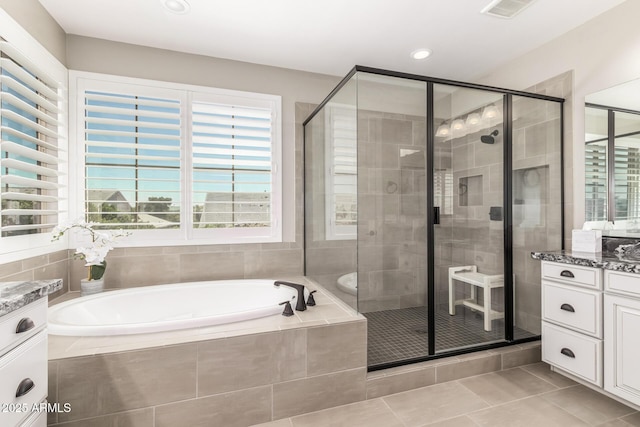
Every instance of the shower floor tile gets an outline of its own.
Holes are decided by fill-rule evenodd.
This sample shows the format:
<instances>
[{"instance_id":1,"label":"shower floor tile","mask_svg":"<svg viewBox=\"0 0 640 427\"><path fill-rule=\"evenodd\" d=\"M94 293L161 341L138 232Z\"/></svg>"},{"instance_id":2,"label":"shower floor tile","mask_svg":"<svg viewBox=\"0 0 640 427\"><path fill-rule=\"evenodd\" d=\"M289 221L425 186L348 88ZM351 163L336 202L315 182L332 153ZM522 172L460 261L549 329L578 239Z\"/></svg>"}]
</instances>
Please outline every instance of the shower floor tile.
<instances>
[{"instance_id":1,"label":"shower floor tile","mask_svg":"<svg viewBox=\"0 0 640 427\"><path fill-rule=\"evenodd\" d=\"M427 307L413 307L409 308L362 313L368 320L368 367L428 356L427 341ZM436 310L436 352L504 340L504 320L494 320L492 324L492 331L484 331L482 314L473 311L467 307L457 307L455 316L449 315L447 307L442 307ZM515 335L519 338L531 337L535 335L516 327Z\"/></svg>"}]
</instances>

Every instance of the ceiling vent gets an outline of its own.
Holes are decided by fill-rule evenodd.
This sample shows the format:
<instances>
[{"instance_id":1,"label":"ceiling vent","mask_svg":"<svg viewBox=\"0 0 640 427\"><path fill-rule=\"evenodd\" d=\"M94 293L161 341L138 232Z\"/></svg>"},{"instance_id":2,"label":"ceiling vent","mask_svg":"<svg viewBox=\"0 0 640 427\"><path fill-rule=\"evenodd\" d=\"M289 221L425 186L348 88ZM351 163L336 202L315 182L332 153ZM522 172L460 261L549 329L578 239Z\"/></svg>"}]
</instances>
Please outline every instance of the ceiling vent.
<instances>
[{"instance_id":1,"label":"ceiling vent","mask_svg":"<svg viewBox=\"0 0 640 427\"><path fill-rule=\"evenodd\" d=\"M501 18L508 19L512 18L534 2L536 0L494 0L480 11L481 13Z\"/></svg>"}]
</instances>

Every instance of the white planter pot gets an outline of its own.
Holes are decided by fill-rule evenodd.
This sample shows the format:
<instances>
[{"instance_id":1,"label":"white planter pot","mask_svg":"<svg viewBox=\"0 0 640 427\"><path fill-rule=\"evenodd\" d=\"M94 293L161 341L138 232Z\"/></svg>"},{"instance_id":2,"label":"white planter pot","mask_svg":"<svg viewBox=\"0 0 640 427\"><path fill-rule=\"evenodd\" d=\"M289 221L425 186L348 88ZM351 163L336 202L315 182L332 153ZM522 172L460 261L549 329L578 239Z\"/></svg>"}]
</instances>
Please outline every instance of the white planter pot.
<instances>
[{"instance_id":1,"label":"white planter pot","mask_svg":"<svg viewBox=\"0 0 640 427\"><path fill-rule=\"evenodd\" d=\"M93 280L81 279L81 296L84 296L102 292L104 289L104 279Z\"/></svg>"}]
</instances>

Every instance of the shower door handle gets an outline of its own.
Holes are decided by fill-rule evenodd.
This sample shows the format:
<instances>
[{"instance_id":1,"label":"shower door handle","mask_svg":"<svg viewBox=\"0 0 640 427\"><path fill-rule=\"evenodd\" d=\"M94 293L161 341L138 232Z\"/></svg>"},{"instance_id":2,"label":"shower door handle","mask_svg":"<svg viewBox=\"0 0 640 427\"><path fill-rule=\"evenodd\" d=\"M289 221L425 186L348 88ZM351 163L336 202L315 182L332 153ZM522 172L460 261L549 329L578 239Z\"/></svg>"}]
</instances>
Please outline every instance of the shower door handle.
<instances>
[{"instance_id":1,"label":"shower door handle","mask_svg":"<svg viewBox=\"0 0 640 427\"><path fill-rule=\"evenodd\" d=\"M436 225L440 224L440 207L436 207L438 206L434 207L433 216L433 223Z\"/></svg>"}]
</instances>

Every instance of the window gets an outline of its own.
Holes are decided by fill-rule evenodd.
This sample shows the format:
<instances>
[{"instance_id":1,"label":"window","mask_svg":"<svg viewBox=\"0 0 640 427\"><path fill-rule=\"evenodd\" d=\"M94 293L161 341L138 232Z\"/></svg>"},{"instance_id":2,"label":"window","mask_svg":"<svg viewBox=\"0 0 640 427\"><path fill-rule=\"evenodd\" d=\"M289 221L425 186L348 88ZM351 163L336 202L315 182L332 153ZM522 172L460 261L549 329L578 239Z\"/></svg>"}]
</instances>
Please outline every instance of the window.
<instances>
[{"instance_id":1,"label":"window","mask_svg":"<svg viewBox=\"0 0 640 427\"><path fill-rule=\"evenodd\" d=\"M326 163L330 169L326 176L326 216L327 221L326 236L327 240L341 240L356 239L357 233L357 120L355 108L330 106L326 118L326 123L329 145L326 152Z\"/></svg>"},{"instance_id":2,"label":"window","mask_svg":"<svg viewBox=\"0 0 640 427\"><path fill-rule=\"evenodd\" d=\"M67 70L0 9L0 124L0 239L4 240L2 254L15 253L22 250L35 249L48 246L50 242L49 232L56 225L66 210L64 203L65 179L61 166L64 161L64 152L66 147L65 128L65 104L62 96ZM21 52L30 52L29 58Z\"/></svg>"},{"instance_id":3,"label":"window","mask_svg":"<svg viewBox=\"0 0 640 427\"><path fill-rule=\"evenodd\" d=\"M585 221L599 221L606 220L607 214L607 148L606 143L590 143L585 146L585 174L585 199L586 203L585 208Z\"/></svg>"},{"instance_id":4,"label":"window","mask_svg":"<svg viewBox=\"0 0 640 427\"><path fill-rule=\"evenodd\" d=\"M186 242L213 243L268 242L281 240L280 151L280 97L115 77L74 73L77 96L77 136L83 143L78 154L84 166L78 172L84 184L80 191L83 195L82 211L88 220L98 223L98 227L136 229L137 242L144 239L182 244Z\"/></svg>"}]
</instances>

